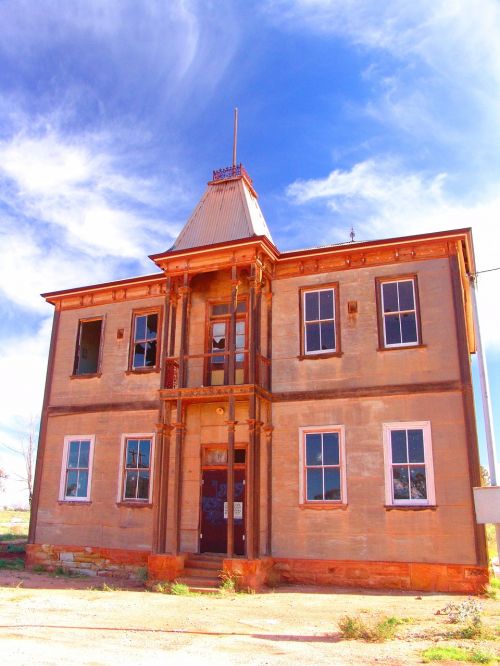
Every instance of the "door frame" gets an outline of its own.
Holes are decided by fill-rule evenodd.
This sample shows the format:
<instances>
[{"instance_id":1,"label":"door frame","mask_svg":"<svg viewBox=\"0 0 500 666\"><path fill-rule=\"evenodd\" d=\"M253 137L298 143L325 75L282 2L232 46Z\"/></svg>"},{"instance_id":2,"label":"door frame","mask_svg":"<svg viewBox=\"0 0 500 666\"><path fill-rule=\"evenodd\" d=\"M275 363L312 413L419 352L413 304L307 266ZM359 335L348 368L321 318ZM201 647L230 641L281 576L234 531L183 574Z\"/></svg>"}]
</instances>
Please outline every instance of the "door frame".
<instances>
[{"instance_id":1,"label":"door frame","mask_svg":"<svg viewBox=\"0 0 500 666\"><path fill-rule=\"evenodd\" d=\"M200 448L200 484L198 520L197 552L201 553L202 515L203 479L203 472L212 470L227 470L227 458L225 464L204 464L204 451L212 449L224 450L227 452L227 444L211 444L202 444ZM236 557L246 557L247 543L247 525L248 503L249 499L248 494L247 471L247 443L235 443L234 449L239 451L243 450L245 461L242 463L234 463L234 470L244 470L244 496L243 531L244 555Z\"/></svg>"}]
</instances>

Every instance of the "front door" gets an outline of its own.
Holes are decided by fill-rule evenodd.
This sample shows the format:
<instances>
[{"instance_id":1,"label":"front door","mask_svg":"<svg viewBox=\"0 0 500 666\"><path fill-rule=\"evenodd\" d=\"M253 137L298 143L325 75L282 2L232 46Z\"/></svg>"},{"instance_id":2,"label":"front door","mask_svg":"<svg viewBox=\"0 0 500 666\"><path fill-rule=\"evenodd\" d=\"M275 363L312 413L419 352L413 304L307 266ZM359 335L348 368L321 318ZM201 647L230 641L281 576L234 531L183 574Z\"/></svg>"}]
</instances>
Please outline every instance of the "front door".
<instances>
[{"instance_id":1,"label":"front door","mask_svg":"<svg viewBox=\"0 0 500 666\"><path fill-rule=\"evenodd\" d=\"M227 553L227 467L218 469L205 469L202 473L201 520L200 546L200 552ZM244 509L245 487L245 469L234 469L234 550L236 555L244 555Z\"/></svg>"}]
</instances>

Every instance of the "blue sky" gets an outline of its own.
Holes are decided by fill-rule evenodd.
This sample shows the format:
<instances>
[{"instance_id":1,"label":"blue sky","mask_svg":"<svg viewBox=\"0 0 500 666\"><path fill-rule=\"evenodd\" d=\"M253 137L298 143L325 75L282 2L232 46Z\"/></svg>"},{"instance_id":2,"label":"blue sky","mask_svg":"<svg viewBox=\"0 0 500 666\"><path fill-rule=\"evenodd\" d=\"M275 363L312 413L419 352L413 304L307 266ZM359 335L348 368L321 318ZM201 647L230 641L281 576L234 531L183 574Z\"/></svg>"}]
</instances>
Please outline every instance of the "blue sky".
<instances>
[{"instance_id":1,"label":"blue sky","mask_svg":"<svg viewBox=\"0 0 500 666\"><path fill-rule=\"evenodd\" d=\"M500 267L498 212L500 208L500 4L495 0L396 0L296 0L272 2L89 0L56 3L49 0L3 0L0 4L0 231L3 255L0 264L0 327L3 406L0 417L0 442L14 444L26 434L28 420L37 417L41 405L52 310L38 293L155 271L146 255L167 249L199 199L212 170L232 162L232 107L240 107L238 156L252 175L266 220L280 250L319 244L346 241L352 225L359 240L468 226L473 227L478 270ZM488 353L494 405L500 392L500 318L498 314L499 271L480 276L481 327ZM14 469L17 463L0 448L0 465ZM500 410L496 407L497 433L500 427Z\"/></svg>"}]
</instances>

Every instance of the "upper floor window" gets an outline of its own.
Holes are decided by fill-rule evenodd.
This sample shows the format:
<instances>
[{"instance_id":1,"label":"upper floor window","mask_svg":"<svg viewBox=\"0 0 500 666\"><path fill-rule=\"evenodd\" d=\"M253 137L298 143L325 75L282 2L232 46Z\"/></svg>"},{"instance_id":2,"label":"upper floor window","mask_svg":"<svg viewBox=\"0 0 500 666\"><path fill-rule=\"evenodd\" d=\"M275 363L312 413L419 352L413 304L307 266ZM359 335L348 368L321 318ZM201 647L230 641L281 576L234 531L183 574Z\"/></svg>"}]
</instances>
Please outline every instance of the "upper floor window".
<instances>
[{"instance_id":1,"label":"upper floor window","mask_svg":"<svg viewBox=\"0 0 500 666\"><path fill-rule=\"evenodd\" d=\"M60 500L81 501L88 501L90 498L90 491L94 441L94 436L66 436L64 442L61 477L59 498Z\"/></svg>"},{"instance_id":2,"label":"upper floor window","mask_svg":"<svg viewBox=\"0 0 500 666\"><path fill-rule=\"evenodd\" d=\"M231 326L230 303L209 304L210 317L208 323L208 353L206 365L206 381L208 385L227 385L229 381L230 353L231 345ZM235 318L234 361L235 369L234 384L241 384L246 381L247 369L247 322L246 313L247 305L246 300L239 300L236 306Z\"/></svg>"},{"instance_id":3,"label":"upper floor window","mask_svg":"<svg viewBox=\"0 0 500 666\"><path fill-rule=\"evenodd\" d=\"M414 422L412 423L388 423L383 425L384 437L384 447L386 466L386 505L435 505L435 497L432 458L430 422Z\"/></svg>"},{"instance_id":4,"label":"upper floor window","mask_svg":"<svg viewBox=\"0 0 500 666\"><path fill-rule=\"evenodd\" d=\"M131 361L131 365L132 369L136 369L153 368L157 366L159 314L156 310L156 312L140 312L134 313L133 322L133 335Z\"/></svg>"},{"instance_id":5,"label":"upper floor window","mask_svg":"<svg viewBox=\"0 0 500 666\"><path fill-rule=\"evenodd\" d=\"M79 320L73 375L90 375L97 374L100 368L100 364L103 324L103 318Z\"/></svg>"},{"instance_id":6,"label":"upper floor window","mask_svg":"<svg viewBox=\"0 0 500 666\"><path fill-rule=\"evenodd\" d=\"M120 500L127 501L139 500L144 501L151 501L152 476L153 435L141 435L139 436L125 436L123 447L123 459L122 490L120 494Z\"/></svg>"},{"instance_id":7,"label":"upper floor window","mask_svg":"<svg viewBox=\"0 0 500 666\"><path fill-rule=\"evenodd\" d=\"M338 288L336 284L319 289L301 289L302 313L302 334L301 338L302 354L309 355L339 352L337 317L337 304Z\"/></svg>"},{"instance_id":8,"label":"upper floor window","mask_svg":"<svg viewBox=\"0 0 500 666\"><path fill-rule=\"evenodd\" d=\"M344 431L342 426L325 426L320 428L310 427L300 428L301 464L301 503L308 503L329 502L346 503L346 486L344 440Z\"/></svg>"},{"instance_id":9,"label":"upper floor window","mask_svg":"<svg viewBox=\"0 0 500 666\"><path fill-rule=\"evenodd\" d=\"M417 284L416 277L393 280L378 280L379 303L380 307L379 317L380 337L381 348L385 348L420 345L420 330Z\"/></svg>"}]
</instances>

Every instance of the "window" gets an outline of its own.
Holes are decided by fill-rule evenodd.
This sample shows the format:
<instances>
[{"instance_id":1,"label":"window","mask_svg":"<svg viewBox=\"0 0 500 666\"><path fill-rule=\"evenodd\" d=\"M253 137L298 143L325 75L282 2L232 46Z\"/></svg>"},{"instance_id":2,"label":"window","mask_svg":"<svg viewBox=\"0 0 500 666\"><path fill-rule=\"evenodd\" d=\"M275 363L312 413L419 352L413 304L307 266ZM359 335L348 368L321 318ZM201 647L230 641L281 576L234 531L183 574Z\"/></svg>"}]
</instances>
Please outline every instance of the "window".
<instances>
[{"instance_id":1,"label":"window","mask_svg":"<svg viewBox=\"0 0 500 666\"><path fill-rule=\"evenodd\" d=\"M435 505L435 499L432 460L430 422L416 422L414 423L394 423L384 424L384 445L386 465L386 505Z\"/></svg>"},{"instance_id":2,"label":"window","mask_svg":"<svg viewBox=\"0 0 500 666\"><path fill-rule=\"evenodd\" d=\"M416 276L411 278L386 281L379 281L379 302L381 312L379 316L380 336L380 346L386 348L419 345L420 340L417 285Z\"/></svg>"},{"instance_id":3,"label":"window","mask_svg":"<svg viewBox=\"0 0 500 666\"><path fill-rule=\"evenodd\" d=\"M346 503L345 457L344 448L344 431L342 426L327 426L319 428L300 428L300 438L301 468L300 487L301 503Z\"/></svg>"},{"instance_id":4,"label":"window","mask_svg":"<svg viewBox=\"0 0 500 666\"><path fill-rule=\"evenodd\" d=\"M217 303L209 305L210 318L208 324L208 356L206 364L206 383L211 386L222 385L227 385L229 381L230 341L231 329L230 303ZM239 300L236 309L235 336L235 384L243 384L246 380L246 366L247 352L246 348L247 334L246 312L247 306L246 300Z\"/></svg>"},{"instance_id":5,"label":"window","mask_svg":"<svg viewBox=\"0 0 500 666\"><path fill-rule=\"evenodd\" d=\"M153 435L130 435L124 437L123 446L123 482L120 498L121 501L143 501L147 502L151 501L152 477Z\"/></svg>"},{"instance_id":6,"label":"window","mask_svg":"<svg viewBox=\"0 0 500 666\"><path fill-rule=\"evenodd\" d=\"M59 499L73 501L88 501L90 498L90 491L92 468L94 441L94 436L71 436L65 437L64 442Z\"/></svg>"},{"instance_id":7,"label":"window","mask_svg":"<svg viewBox=\"0 0 500 666\"><path fill-rule=\"evenodd\" d=\"M132 369L156 368L157 364L158 338L158 330L159 316L158 312L149 312L147 313L135 313L133 321L133 336L131 365Z\"/></svg>"},{"instance_id":8,"label":"window","mask_svg":"<svg viewBox=\"0 0 500 666\"><path fill-rule=\"evenodd\" d=\"M80 320L78 330L77 341L73 374L78 376L83 375L93 375L99 373L100 362L103 321L102 317L97 319Z\"/></svg>"},{"instance_id":9,"label":"window","mask_svg":"<svg viewBox=\"0 0 500 666\"><path fill-rule=\"evenodd\" d=\"M302 330L301 339L302 355L312 355L339 352L338 334L336 322L337 318L336 312L338 309L336 301L338 294L338 287L335 285L315 290L301 290L301 300Z\"/></svg>"}]
</instances>

